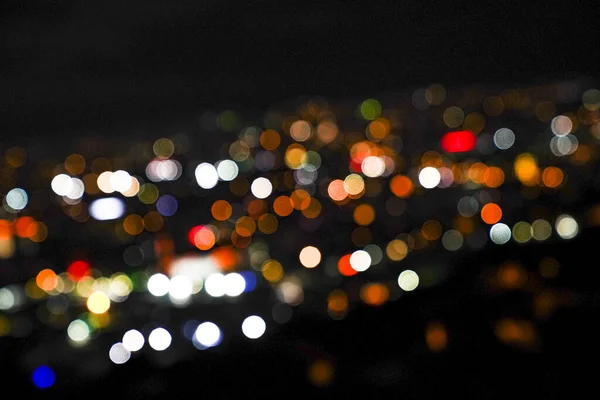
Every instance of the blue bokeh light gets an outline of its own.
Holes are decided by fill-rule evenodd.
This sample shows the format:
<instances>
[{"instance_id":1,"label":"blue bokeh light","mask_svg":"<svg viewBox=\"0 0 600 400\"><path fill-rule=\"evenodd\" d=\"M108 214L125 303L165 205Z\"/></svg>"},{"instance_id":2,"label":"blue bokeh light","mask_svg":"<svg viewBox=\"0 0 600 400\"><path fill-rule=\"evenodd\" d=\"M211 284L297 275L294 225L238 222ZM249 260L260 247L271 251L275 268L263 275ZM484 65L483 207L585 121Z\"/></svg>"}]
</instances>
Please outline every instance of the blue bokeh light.
<instances>
[{"instance_id":1,"label":"blue bokeh light","mask_svg":"<svg viewBox=\"0 0 600 400\"><path fill-rule=\"evenodd\" d=\"M50 367L43 365L35 369L32 375L32 379L35 386L42 389L48 388L52 386L55 382L56 378L54 371Z\"/></svg>"}]
</instances>

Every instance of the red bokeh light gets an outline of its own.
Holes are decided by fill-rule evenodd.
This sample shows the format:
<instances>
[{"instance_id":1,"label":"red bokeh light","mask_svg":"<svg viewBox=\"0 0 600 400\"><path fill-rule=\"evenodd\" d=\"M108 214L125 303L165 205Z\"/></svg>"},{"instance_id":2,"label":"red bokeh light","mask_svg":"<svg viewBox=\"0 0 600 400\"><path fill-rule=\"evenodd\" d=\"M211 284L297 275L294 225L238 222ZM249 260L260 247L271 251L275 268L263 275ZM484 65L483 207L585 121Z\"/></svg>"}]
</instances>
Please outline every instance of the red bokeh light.
<instances>
[{"instance_id":1,"label":"red bokeh light","mask_svg":"<svg viewBox=\"0 0 600 400\"><path fill-rule=\"evenodd\" d=\"M444 135L441 140L441 146L444 151L449 152L465 152L470 151L474 149L476 144L476 136L471 131L467 130L459 131L449 132Z\"/></svg>"},{"instance_id":2,"label":"red bokeh light","mask_svg":"<svg viewBox=\"0 0 600 400\"><path fill-rule=\"evenodd\" d=\"M78 260L71 263L67 268L67 273L70 279L74 281L78 281L85 277L91 275L91 267L89 263L82 260Z\"/></svg>"}]
</instances>

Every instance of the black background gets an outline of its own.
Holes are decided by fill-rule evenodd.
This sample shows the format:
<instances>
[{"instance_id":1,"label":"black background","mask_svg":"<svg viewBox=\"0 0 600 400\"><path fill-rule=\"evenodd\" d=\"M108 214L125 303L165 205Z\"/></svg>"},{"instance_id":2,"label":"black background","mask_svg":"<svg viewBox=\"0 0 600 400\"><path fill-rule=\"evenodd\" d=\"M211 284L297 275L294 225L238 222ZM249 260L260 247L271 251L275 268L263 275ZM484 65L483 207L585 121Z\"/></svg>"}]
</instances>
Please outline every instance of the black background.
<instances>
[{"instance_id":1,"label":"black background","mask_svg":"<svg viewBox=\"0 0 600 400\"><path fill-rule=\"evenodd\" d=\"M91 130L110 137L125 128L154 129L197 119L203 110L242 109L258 110L305 95L339 99L370 96L438 82L450 86L474 83L501 85L529 84L597 74L598 31L592 2L510 1L478 2L456 1L177 1L3 1L0 8L0 140L4 145L35 137L69 139ZM330 321L307 313L279 329L259 344L242 342L166 368L157 368L141 357L97 381L73 382L72 387L58 386L42 396L119 396L137 398L258 398L343 397L350 398L440 398L447 397L493 399L509 396L539 398L569 398L569 393L593 386L597 350L596 266L588 250L597 240L595 231L588 231L570 245L535 247L527 251L508 245L503 255L489 251L454 261L462 269L438 289L412 295L378 309L359 307L343 321ZM561 310L539 327L543 345L535 350L514 349L498 343L493 334L493 320L507 310L527 314L530 305L518 297L491 298L482 293L479 268L503 256L537 260L546 255L556 256L569 272L555 284L575 294L575 306ZM450 334L448 352L431 355L423 339L424 326L432 318L446 321ZM325 389L314 388L306 381L306 368L311 360L321 356L331 359L336 371L333 385ZM31 388L29 376L4 362L1 378L0 391L12 386L27 393ZM7 355L20 354L16 346Z\"/></svg>"}]
</instances>

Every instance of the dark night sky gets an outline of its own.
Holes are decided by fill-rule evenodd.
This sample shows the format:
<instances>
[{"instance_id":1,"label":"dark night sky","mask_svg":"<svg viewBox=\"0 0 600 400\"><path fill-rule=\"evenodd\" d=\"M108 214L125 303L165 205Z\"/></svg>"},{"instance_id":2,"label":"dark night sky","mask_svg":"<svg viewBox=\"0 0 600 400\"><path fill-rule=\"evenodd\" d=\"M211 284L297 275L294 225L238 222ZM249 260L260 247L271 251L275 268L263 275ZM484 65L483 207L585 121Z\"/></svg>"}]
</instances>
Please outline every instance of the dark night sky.
<instances>
[{"instance_id":1,"label":"dark night sky","mask_svg":"<svg viewBox=\"0 0 600 400\"><path fill-rule=\"evenodd\" d=\"M161 2L108 0L99 2L6 0L0 6L0 127L3 138L30 133L77 134L77 129L106 129L108 134L114 126L137 126L156 123L167 125L176 120L193 118L201 109L263 109L272 104L302 95L319 95L334 99L402 90L418 84L525 83L542 79L559 79L593 73L591 39L594 35L592 16L583 2L511 1L474 2L394 1L181 1L170 4Z\"/></svg>"},{"instance_id":2,"label":"dark night sky","mask_svg":"<svg viewBox=\"0 0 600 400\"><path fill-rule=\"evenodd\" d=\"M72 1L5 0L0 2L0 146L33 137L73 138L88 130L118 134L120 128L161 127L196 120L203 110L241 109L260 110L304 95L338 99L371 96L438 82L450 86L475 83L516 85L598 74L593 57L597 52L598 22L590 12L592 1L433 1L429 0L351 1L243 1L187 0L164 2L141 0ZM518 393L553 399L570 391L570 382L582 382L571 367L572 355L591 350L583 343L592 341L592 319L599 315L588 303L576 312L562 314L545 326L550 353L532 354L499 346L486 325L500 306L477 295L479 283L467 272L437 291L377 310L362 309L339 325L307 316L275 333L271 342L258 348L237 344L228 351L207 356L202 363L187 362L162 371L140 360L96 383L78 382L76 388L87 393L117 394L119 389L132 398L183 398L197 389L222 387L223 398L260 397L294 398L293 393L309 396L353 396L352 384L382 398L441 398L449 393L464 398L494 399ZM328 392L318 391L305 383L305 362L297 354L332 353L343 381ZM458 338L447 357L436 358L428 354L421 337L426 319L433 315L446 317ZM465 261L465 272L495 259L494 253ZM400 383L374 383L383 371L402 377ZM388 334L399 314L405 317L405 328L396 336ZM3 371L20 386L30 387L29 377ZM68 387L54 393L72 395ZM586 237L584 248L597 238ZM521 385L523 392L515 392L512 385Z\"/></svg>"}]
</instances>

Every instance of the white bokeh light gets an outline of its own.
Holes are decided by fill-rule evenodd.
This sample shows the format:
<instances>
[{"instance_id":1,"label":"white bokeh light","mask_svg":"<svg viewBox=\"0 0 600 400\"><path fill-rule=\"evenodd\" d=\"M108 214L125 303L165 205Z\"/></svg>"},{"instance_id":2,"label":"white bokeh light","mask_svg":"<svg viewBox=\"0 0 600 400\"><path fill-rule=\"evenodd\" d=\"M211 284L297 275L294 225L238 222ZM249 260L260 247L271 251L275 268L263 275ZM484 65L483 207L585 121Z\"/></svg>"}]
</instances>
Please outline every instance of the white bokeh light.
<instances>
[{"instance_id":1,"label":"white bokeh light","mask_svg":"<svg viewBox=\"0 0 600 400\"><path fill-rule=\"evenodd\" d=\"M355 270L359 272L366 271L370 267L371 263L371 257L369 253L363 250L355 250L350 257L350 266Z\"/></svg>"},{"instance_id":2,"label":"white bokeh light","mask_svg":"<svg viewBox=\"0 0 600 400\"><path fill-rule=\"evenodd\" d=\"M203 162L196 167L195 172L195 177L198 184L201 188L206 189L212 189L217 185L219 177L217 171L213 165L205 162Z\"/></svg>"},{"instance_id":3,"label":"white bokeh light","mask_svg":"<svg viewBox=\"0 0 600 400\"><path fill-rule=\"evenodd\" d=\"M122 340L123 345L128 351L133 352L138 351L144 346L145 340L143 334L137 330L131 329L124 334Z\"/></svg>"},{"instance_id":4,"label":"white bokeh light","mask_svg":"<svg viewBox=\"0 0 600 400\"><path fill-rule=\"evenodd\" d=\"M18 211L23 210L26 206L28 202L28 196L24 189L18 188L14 188L7 193L5 198L6 204L14 210Z\"/></svg>"},{"instance_id":5,"label":"white bokeh light","mask_svg":"<svg viewBox=\"0 0 600 400\"><path fill-rule=\"evenodd\" d=\"M123 364L129 360L131 355L130 351L125 348L123 344L119 342L114 344L109 351L109 357L112 362L116 364Z\"/></svg>"},{"instance_id":6,"label":"white bokeh light","mask_svg":"<svg viewBox=\"0 0 600 400\"><path fill-rule=\"evenodd\" d=\"M204 288L208 294L212 297L220 297L225 295L226 289L226 283L225 276L220 273L213 273L208 276L204 284Z\"/></svg>"},{"instance_id":7,"label":"white bokeh light","mask_svg":"<svg viewBox=\"0 0 600 400\"><path fill-rule=\"evenodd\" d=\"M263 177L259 177L252 182L251 187L251 191L254 196L259 199L264 199L268 197L271 193L273 188L271 183L268 179Z\"/></svg>"},{"instance_id":8,"label":"white bokeh light","mask_svg":"<svg viewBox=\"0 0 600 400\"><path fill-rule=\"evenodd\" d=\"M131 184L131 175L127 171L121 170L113 172L110 176L109 181L110 185L114 191L123 192L130 188Z\"/></svg>"},{"instance_id":9,"label":"white bokeh light","mask_svg":"<svg viewBox=\"0 0 600 400\"><path fill-rule=\"evenodd\" d=\"M492 241L497 244L505 244L510 240L512 235L511 230L506 224L502 223L495 223L490 229L489 235Z\"/></svg>"},{"instance_id":10,"label":"white bokeh light","mask_svg":"<svg viewBox=\"0 0 600 400\"><path fill-rule=\"evenodd\" d=\"M160 327L153 330L150 334L148 338L148 343L153 349L157 351L161 351L165 350L170 346L172 339L171 334L165 329Z\"/></svg>"},{"instance_id":11,"label":"white bokeh light","mask_svg":"<svg viewBox=\"0 0 600 400\"><path fill-rule=\"evenodd\" d=\"M361 168L362 172L368 177L378 177L382 175L385 171L386 167L385 162L380 157L374 156L368 156L362 161Z\"/></svg>"},{"instance_id":12,"label":"white bokeh light","mask_svg":"<svg viewBox=\"0 0 600 400\"><path fill-rule=\"evenodd\" d=\"M513 131L507 128L499 128L494 134L493 139L494 143L498 149L504 150L508 149L514 145L515 141L515 135Z\"/></svg>"},{"instance_id":13,"label":"white bokeh light","mask_svg":"<svg viewBox=\"0 0 600 400\"><path fill-rule=\"evenodd\" d=\"M233 272L225 275L224 286L225 284L225 295L232 297L238 296L243 293L246 287L246 282L243 276L237 273Z\"/></svg>"},{"instance_id":14,"label":"white bokeh light","mask_svg":"<svg viewBox=\"0 0 600 400\"><path fill-rule=\"evenodd\" d=\"M405 291L411 291L417 288L419 283L419 278L416 272L411 270L406 270L399 274L398 280L398 284L401 289Z\"/></svg>"},{"instance_id":15,"label":"white bokeh light","mask_svg":"<svg viewBox=\"0 0 600 400\"><path fill-rule=\"evenodd\" d=\"M572 216L565 214L561 214L557 219L555 225L555 229L559 236L563 239L571 239L575 237L579 231L579 227L577 222Z\"/></svg>"},{"instance_id":16,"label":"white bokeh light","mask_svg":"<svg viewBox=\"0 0 600 400\"><path fill-rule=\"evenodd\" d=\"M122 200L114 197L111 197L94 200L90 205L89 210L90 214L94 219L99 220L109 220L116 219L120 217L124 214L125 210L125 206Z\"/></svg>"},{"instance_id":17,"label":"white bokeh light","mask_svg":"<svg viewBox=\"0 0 600 400\"><path fill-rule=\"evenodd\" d=\"M418 178L420 183L424 188L429 189L436 187L440 182L441 176L437 168L431 167L424 167L420 172Z\"/></svg>"},{"instance_id":18,"label":"white bokeh light","mask_svg":"<svg viewBox=\"0 0 600 400\"><path fill-rule=\"evenodd\" d=\"M193 292L193 283L188 277L184 276L175 276L170 280L169 287L169 297L174 301L178 303L184 302L188 300L191 296Z\"/></svg>"},{"instance_id":19,"label":"white bokeh light","mask_svg":"<svg viewBox=\"0 0 600 400\"><path fill-rule=\"evenodd\" d=\"M67 198L74 200L76 200L82 197L84 193L85 189L85 187L83 181L78 178L72 178L71 181L71 190L66 195Z\"/></svg>"},{"instance_id":20,"label":"white bokeh light","mask_svg":"<svg viewBox=\"0 0 600 400\"><path fill-rule=\"evenodd\" d=\"M158 273L151 276L148 281L147 284L148 291L154 296L158 297L166 295L169 291L170 286L170 282L169 278L165 275L161 273Z\"/></svg>"},{"instance_id":21,"label":"white bokeh light","mask_svg":"<svg viewBox=\"0 0 600 400\"><path fill-rule=\"evenodd\" d=\"M206 347L212 347L218 345L221 339L221 331L217 325L212 322L204 322L198 326L194 334L195 339L202 345Z\"/></svg>"},{"instance_id":22,"label":"white bokeh light","mask_svg":"<svg viewBox=\"0 0 600 400\"><path fill-rule=\"evenodd\" d=\"M90 334L90 330L88 325L83 321L79 319L72 321L69 325L67 329L67 333L69 337L72 341L80 343L85 341L89 338Z\"/></svg>"},{"instance_id":23,"label":"white bokeh light","mask_svg":"<svg viewBox=\"0 0 600 400\"><path fill-rule=\"evenodd\" d=\"M51 187L54 192L58 195L62 196L66 196L70 192L72 188L72 182L71 177L65 174L57 174L53 179L51 183Z\"/></svg>"},{"instance_id":24,"label":"white bokeh light","mask_svg":"<svg viewBox=\"0 0 600 400\"><path fill-rule=\"evenodd\" d=\"M239 168L237 164L232 160L227 159L218 162L216 166L217 171L219 179L226 181L231 181L237 177L239 172Z\"/></svg>"},{"instance_id":25,"label":"white bokeh light","mask_svg":"<svg viewBox=\"0 0 600 400\"><path fill-rule=\"evenodd\" d=\"M263 335L266 330L266 325L265 321L261 317L254 315L248 317L243 321L242 326L242 331L245 336L251 339L258 339Z\"/></svg>"}]
</instances>

